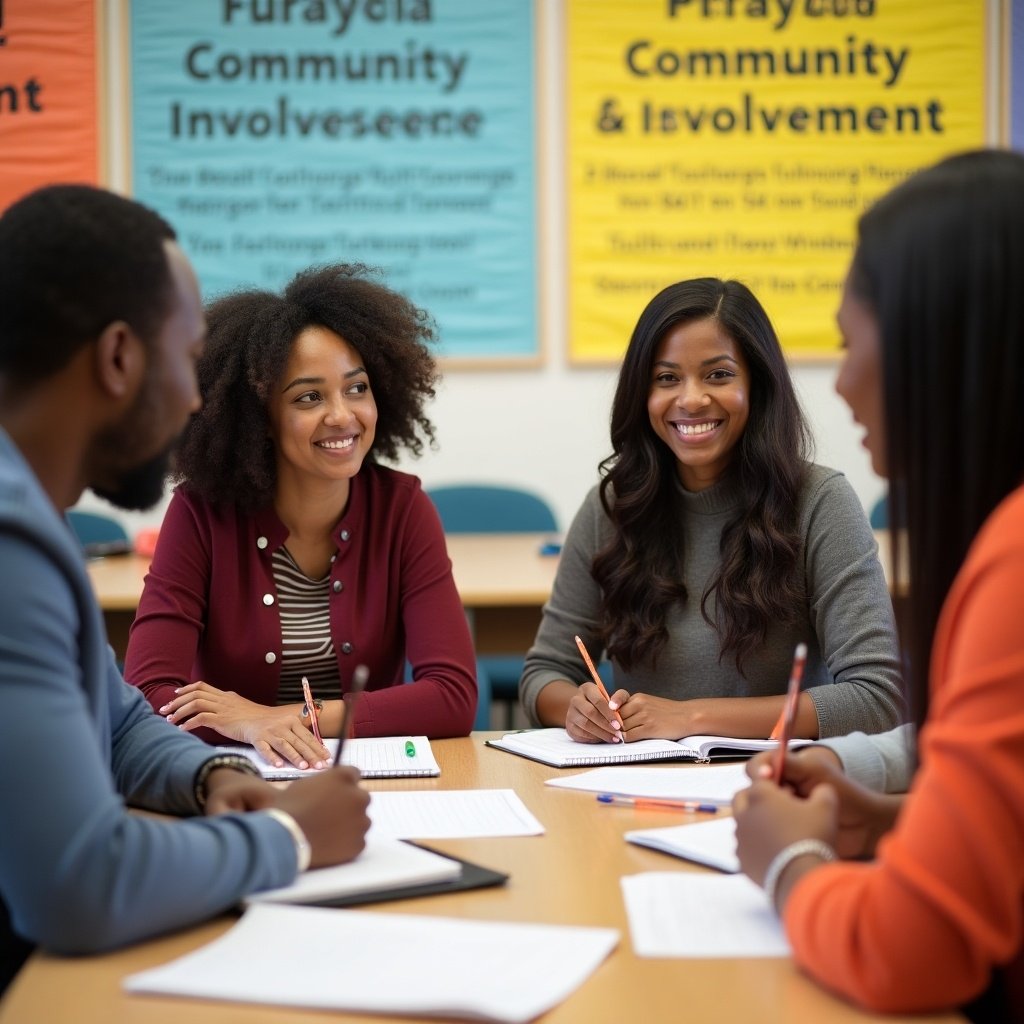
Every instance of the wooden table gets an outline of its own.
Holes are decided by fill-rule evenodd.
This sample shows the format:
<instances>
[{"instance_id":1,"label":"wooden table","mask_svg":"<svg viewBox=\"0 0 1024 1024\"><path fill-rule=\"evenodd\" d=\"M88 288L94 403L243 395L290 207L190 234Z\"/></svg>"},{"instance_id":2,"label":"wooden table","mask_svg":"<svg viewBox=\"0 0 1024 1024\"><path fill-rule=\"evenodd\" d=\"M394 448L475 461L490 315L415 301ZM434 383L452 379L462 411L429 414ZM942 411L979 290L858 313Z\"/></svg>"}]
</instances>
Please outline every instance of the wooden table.
<instances>
[{"instance_id":1,"label":"wooden table","mask_svg":"<svg viewBox=\"0 0 1024 1024\"><path fill-rule=\"evenodd\" d=\"M847 1024L908 1019L864 1014L827 994L784 959L717 960L639 959L633 953L619 883L620 876L643 871L708 870L623 842L624 830L684 822L687 816L598 806L593 795L554 789L542 783L558 771L484 746L482 733L468 738L432 742L443 773L440 778L367 782L370 789L514 788L547 830L543 837L433 841L429 845L511 874L504 887L378 905L377 910L501 921L542 922L611 927L620 931L620 945L581 988L542 1019L548 1024L591 1024L685 1020L710 1024L792 1022ZM163 963L215 938L229 926L232 919L224 918L190 930L109 955L67 960L36 953L0 1004L0 1024L45 1021L49 1024L184 1024L277 1024L281 1021L357 1021L374 1024L393 1019L121 994L120 982L127 974ZM957 1014L914 1016L914 1024L961 1021ZM401 964L395 964L380 984L401 984ZM680 772L700 769L680 764Z\"/></svg>"},{"instance_id":2,"label":"wooden table","mask_svg":"<svg viewBox=\"0 0 1024 1024\"><path fill-rule=\"evenodd\" d=\"M557 557L541 554L541 546L552 537L546 534L460 534L448 536L447 542L455 579L463 604L472 617L477 650L481 653L526 650L533 641L540 619L541 607L549 596L558 562ZM101 607L105 614L110 642L122 658L127 642L127 633L135 614L150 560L135 554L98 559L88 563L88 571Z\"/></svg>"}]
</instances>

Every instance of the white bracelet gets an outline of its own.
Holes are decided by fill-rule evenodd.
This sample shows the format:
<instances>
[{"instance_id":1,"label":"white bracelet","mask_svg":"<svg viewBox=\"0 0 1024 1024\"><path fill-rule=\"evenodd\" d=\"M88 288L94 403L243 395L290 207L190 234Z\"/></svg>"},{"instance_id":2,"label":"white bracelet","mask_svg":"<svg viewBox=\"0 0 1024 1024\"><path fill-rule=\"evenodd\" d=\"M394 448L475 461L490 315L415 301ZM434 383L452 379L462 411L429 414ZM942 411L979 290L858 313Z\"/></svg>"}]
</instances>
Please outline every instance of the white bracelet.
<instances>
[{"instance_id":1,"label":"white bracelet","mask_svg":"<svg viewBox=\"0 0 1024 1024\"><path fill-rule=\"evenodd\" d=\"M773 858L766 871L763 884L763 888L770 904L777 911L776 897L778 885L782 875L792 862L802 856L815 855L825 862L835 861L837 857L835 850L828 844L819 839L807 838L795 842L785 847Z\"/></svg>"},{"instance_id":2,"label":"white bracelet","mask_svg":"<svg viewBox=\"0 0 1024 1024\"><path fill-rule=\"evenodd\" d=\"M302 829L293 816L278 808L266 808L264 812L288 830L294 840L297 858L297 872L301 873L309 867L312 852L310 843Z\"/></svg>"}]
</instances>

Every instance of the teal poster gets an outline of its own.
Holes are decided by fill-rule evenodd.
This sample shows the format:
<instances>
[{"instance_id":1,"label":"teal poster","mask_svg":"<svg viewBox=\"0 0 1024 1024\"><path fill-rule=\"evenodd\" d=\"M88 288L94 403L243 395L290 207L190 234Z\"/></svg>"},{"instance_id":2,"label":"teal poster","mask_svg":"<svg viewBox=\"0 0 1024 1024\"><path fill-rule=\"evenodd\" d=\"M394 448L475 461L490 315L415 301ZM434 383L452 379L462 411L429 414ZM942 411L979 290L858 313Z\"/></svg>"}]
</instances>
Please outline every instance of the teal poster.
<instances>
[{"instance_id":1,"label":"teal poster","mask_svg":"<svg viewBox=\"0 0 1024 1024\"><path fill-rule=\"evenodd\" d=\"M205 299L242 287L280 289L298 269L328 262L358 262L381 268L386 282L429 311L440 326L440 355L457 360L532 360L538 355L536 315L533 4L526 0L132 0L130 6L131 90L131 176L134 196L160 211L173 225L198 271Z\"/></svg>"}]
</instances>

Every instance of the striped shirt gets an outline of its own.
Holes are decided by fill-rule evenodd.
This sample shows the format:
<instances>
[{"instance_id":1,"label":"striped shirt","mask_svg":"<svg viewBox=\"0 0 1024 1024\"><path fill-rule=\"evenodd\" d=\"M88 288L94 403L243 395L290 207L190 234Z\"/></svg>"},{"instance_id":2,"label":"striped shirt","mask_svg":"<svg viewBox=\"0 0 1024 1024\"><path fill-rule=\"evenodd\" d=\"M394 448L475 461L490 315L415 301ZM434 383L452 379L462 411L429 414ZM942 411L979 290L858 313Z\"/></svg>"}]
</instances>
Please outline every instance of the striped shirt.
<instances>
[{"instance_id":1,"label":"striped shirt","mask_svg":"<svg viewBox=\"0 0 1024 1024\"><path fill-rule=\"evenodd\" d=\"M340 682L335 651L330 629L330 573L318 579L311 579L302 572L286 548L282 546L272 557L272 567L276 588L282 635L281 675L277 699L278 705L304 702L301 683L303 675L308 679L314 697L322 699L337 699L340 695Z\"/></svg>"}]
</instances>

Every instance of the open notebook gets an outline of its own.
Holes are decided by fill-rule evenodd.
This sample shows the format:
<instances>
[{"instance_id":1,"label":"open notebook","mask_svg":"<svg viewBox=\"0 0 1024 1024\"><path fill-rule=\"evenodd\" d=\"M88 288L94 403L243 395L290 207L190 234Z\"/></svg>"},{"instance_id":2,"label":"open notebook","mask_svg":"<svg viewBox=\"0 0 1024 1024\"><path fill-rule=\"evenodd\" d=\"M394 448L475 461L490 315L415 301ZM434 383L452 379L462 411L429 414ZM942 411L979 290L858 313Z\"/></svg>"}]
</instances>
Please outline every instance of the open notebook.
<instances>
[{"instance_id":1,"label":"open notebook","mask_svg":"<svg viewBox=\"0 0 1024 1024\"><path fill-rule=\"evenodd\" d=\"M549 728L507 734L497 740L487 740L488 745L559 768L670 760L702 761L750 758L754 753L777 748L777 741L769 739L750 739L702 735L687 736L678 741L664 740L643 740L626 743L587 744L573 741L564 729ZM810 740L795 740L790 742L790 748L809 744Z\"/></svg>"},{"instance_id":2,"label":"open notebook","mask_svg":"<svg viewBox=\"0 0 1024 1024\"><path fill-rule=\"evenodd\" d=\"M433 777L441 773L427 738L423 736L395 736L397 737L355 738L346 741L342 755L342 763L358 768L363 778ZM260 770L264 778L272 781L291 780L315 773L315 769L302 770L287 764L279 768L265 761L251 746L225 746L216 748L218 752L243 755L249 758ZM325 745L333 756L337 748L338 739L324 739Z\"/></svg>"}]
</instances>

